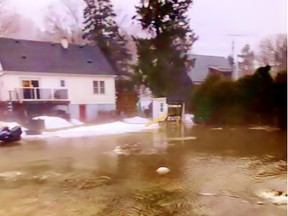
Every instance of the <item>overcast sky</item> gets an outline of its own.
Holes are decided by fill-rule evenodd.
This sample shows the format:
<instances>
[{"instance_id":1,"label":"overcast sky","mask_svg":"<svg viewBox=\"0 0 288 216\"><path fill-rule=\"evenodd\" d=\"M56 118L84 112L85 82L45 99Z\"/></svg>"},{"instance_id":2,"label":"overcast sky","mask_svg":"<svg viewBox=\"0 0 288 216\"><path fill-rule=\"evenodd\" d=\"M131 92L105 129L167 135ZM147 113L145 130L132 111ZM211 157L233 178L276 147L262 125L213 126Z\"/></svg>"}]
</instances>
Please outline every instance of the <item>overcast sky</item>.
<instances>
[{"instance_id":1,"label":"overcast sky","mask_svg":"<svg viewBox=\"0 0 288 216\"><path fill-rule=\"evenodd\" d=\"M236 39L236 48L239 50L246 42L251 44L255 50L260 40L270 35L287 32L287 0L195 0L189 12L189 16L191 20L191 26L199 37L193 48L194 53L210 55L219 55L226 56L231 53L231 48L232 40ZM49 3L60 1L58 0L10 0L23 14L35 20L39 20L44 9ZM135 13L134 6L141 0L112 0L115 6L116 11L121 11L122 16L127 14L127 21L122 25L127 29L135 29L135 25L131 23L129 18ZM242 35L235 37L230 35Z\"/></svg>"}]
</instances>

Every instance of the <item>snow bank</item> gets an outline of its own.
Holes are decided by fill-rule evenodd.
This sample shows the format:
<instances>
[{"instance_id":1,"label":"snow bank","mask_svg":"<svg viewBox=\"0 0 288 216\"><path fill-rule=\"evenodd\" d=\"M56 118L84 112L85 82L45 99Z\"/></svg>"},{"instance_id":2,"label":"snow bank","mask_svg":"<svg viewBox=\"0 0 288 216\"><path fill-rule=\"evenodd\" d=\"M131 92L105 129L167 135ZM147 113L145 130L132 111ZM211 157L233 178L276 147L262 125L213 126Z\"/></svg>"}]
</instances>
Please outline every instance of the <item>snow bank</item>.
<instances>
[{"instance_id":1,"label":"snow bank","mask_svg":"<svg viewBox=\"0 0 288 216\"><path fill-rule=\"evenodd\" d=\"M117 134L140 131L151 128L155 128L155 125L150 127L146 127L145 124L131 124L120 122L115 122L113 123L109 123L100 125L88 126L84 126L76 128L63 130L55 132L51 132L43 133L43 135L55 136L62 137L74 137L91 136L100 135L113 134Z\"/></svg>"},{"instance_id":2,"label":"snow bank","mask_svg":"<svg viewBox=\"0 0 288 216\"><path fill-rule=\"evenodd\" d=\"M42 116L38 116L33 118L35 120L44 120L44 124L46 129L57 129L61 128L70 127L78 125L80 125L84 124L76 119L72 119L70 122L66 120L59 117Z\"/></svg>"},{"instance_id":3,"label":"snow bank","mask_svg":"<svg viewBox=\"0 0 288 216\"><path fill-rule=\"evenodd\" d=\"M27 135L24 137L29 138L29 137L34 138L40 138L59 137L67 138L80 137L95 136L100 135L119 134L133 132L137 132L149 129L153 129L158 128L158 124L150 125L152 126L147 127L146 124L132 124L121 122L112 122L114 123L109 123L105 124L88 126L81 126L76 128L66 129L61 130L53 132L44 132L40 135Z\"/></svg>"},{"instance_id":4,"label":"snow bank","mask_svg":"<svg viewBox=\"0 0 288 216\"><path fill-rule=\"evenodd\" d=\"M71 124L76 125L83 125L84 123L76 119L71 119L70 122Z\"/></svg>"},{"instance_id":5,"label":"snow bank","mask_svg":"<svg viewBox=\"0 0 288 216\"><path fill-rule=\"evenodd\" d=\"M44 120L44 124L46 129L55 129L60 128L69 127L73 126L73 124L64 119L57 117L41 116L36 117L32 118L35 120Z\"/></svg>"},{"instance_id":6,"label":"snow bank","mask_svg":"<svg viewBox=\"0 0 288 216\"><path fill-rule=\"evenodd\" d=\"M84 123L76 119L71 119L70 122L64 119L57 117L41 116L39 116L32 119L37 120L44 120L44 125L46 129L59 129L67 127L78 126L83 125ZM28 129L20 125L19 123L15 122L6 122L0 121L0 128L6 126L10 128L12 128L16 126L20 126L21 127L23 131L28 130Z\"/></svg>"},{"instance_id":7,"label":"snow bank","mask_svg":"<svg viewBox=\"0 0 288 216\"><path fill-rule=\"evenodd\" d=\"M66 120L58 117L39 116L32 119L39 120L44 120L45 128L48 129L59 129L58 131L52 132L44 132L39 135L28 135L24 132L21 137L30 138L38 138L61 137L80 137L101 135L126 133L133 132L137 132L149 129L153 129L158 128L158 124L154 124L146 127L146 123L151 121L145 118L137 117L126 119L127 122L116 122L98 125L84 126L82 122L72 118L71 123ZM21 126L23 130L28 130L23 127L16 122L0 122L0 126L7 126L10 128L16 126ZM66 127L77 126L79 127L67 129L60 129Z\"/></svg>"},{"instance_id":8,"label":"snow bank","mask_svg":"<svg viewBox=\"0 0 288 216\"><path fill-rule=\"evenodd\" d=\"M127 118L123 119L123 122L133 124L146 124L152 121L150 120L149 119L136 116L136 117L131 118Z\"/></svg>"}]
</instances>

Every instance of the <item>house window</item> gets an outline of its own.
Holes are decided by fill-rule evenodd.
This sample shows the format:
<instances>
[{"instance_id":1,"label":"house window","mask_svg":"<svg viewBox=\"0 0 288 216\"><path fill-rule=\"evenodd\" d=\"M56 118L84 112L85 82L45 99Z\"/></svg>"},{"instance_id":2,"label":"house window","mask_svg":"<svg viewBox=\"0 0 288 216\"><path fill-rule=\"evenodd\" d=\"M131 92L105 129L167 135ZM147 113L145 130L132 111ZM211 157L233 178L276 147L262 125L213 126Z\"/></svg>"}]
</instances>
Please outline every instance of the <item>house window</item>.
<instances>
[{"instance_id":1,"label":"house window","mask_svg":"<svg viewBox=\"0 0 288 216\"><path fill-rule=\"evenodd\" d=\"M94 94L105 94L105 82L103 81L93 81L93 88Z\"/></svg>"},{"instance_id":2,"label":"house window","mask_svg":"<svg viewBox=\"0 0 288 216\"><path fill-rule=\"evenodd\" d=\"M164 110L164 103L160 103L160 112L163 112Z\"/></svg>"},{"instance_id":3,"label":"house window","mask_svg":"<svg viewBox=\"0 0 288 216\"><path fill-rule=\"evenodd\" d=\"M65 80L60 80L60 85L61 87L65 87Z\"/></svg>"},{"instance_id":4,"label":"house window","mask_svg":"<svg viewBox=\"0 0 288 216\"><path fill-rule=\"evenodd\" d=\"M39 84L39 80L28 80L24 79L20 82L22 82L22 91L21 95L23 99L41 99L40 94Z\"/></svg>"}]
</instances>

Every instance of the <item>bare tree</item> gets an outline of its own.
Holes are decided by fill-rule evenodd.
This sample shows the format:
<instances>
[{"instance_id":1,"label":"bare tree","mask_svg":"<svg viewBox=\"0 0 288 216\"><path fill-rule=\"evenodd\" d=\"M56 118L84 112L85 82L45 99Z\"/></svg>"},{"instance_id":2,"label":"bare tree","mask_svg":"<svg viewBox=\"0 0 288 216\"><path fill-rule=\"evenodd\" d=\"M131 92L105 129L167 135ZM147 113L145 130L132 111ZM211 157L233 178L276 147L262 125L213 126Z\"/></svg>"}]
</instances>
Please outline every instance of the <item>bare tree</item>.
<instances>
[{"instance_id":1,"label":"bare tree","mask_svg":"<svg viewBox=\"0 0 288 216\"><path fill-rule=\"evenodd\" d=\"M12 13L12 10L9 10L8 3L8 1L6 0L0 0L0 37L3 37L10 36L14 33L15 33L19 30L19 26L20 16L19 14Z\"/></svg>"},{"instance_id":2,"label":"bare tree","mask_svg":"<svg viewBox=\"0 0 288 216\"><path fill-rule=\"evenodd\" d=\"M70 43L81 44L85 42L82 38L83 20L83 8L80 1L76 0L60 0L61 6L57 5L51 5L46 11L44 17L44 22L46 23L45 30L43 34L44 39L59 41L63 38L66 38Z\"/></svg>"},{"instance_id":3,"label":"bare tree","mask_svg":"<svg viewBox=\"0 0 288 216\"><path fill-rule=\"evenodd\" d=\"M262 65L269 65L273 67L275 71L277 71L282 70L287 68L287 35L285 34L279 34L272 37L267 38L261 41L259 48L259 52L257 58L258 62Z\"/></svg>"},{"instance_id":4,"label":"bare tree","mask_svg":"<svg viewBox=\"0 0 288 216\"><path fill-rule=\"evenodd\" d=\"M254 64L255 57L254 53L251 49L249 44L246 44L242 49L240 54L238 56L238 62L240 75L243 76L251 74L253 74L255 69Z\"/></svg>"}]
</instances>

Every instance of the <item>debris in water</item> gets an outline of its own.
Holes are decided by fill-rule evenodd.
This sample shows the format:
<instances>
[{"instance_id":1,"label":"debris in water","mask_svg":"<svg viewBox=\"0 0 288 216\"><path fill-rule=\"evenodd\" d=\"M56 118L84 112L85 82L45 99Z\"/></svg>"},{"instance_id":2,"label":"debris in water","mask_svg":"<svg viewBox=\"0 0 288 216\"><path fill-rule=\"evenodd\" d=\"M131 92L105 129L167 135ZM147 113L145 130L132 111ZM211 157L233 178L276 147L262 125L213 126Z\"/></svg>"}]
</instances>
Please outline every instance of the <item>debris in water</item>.
<instances>
[{"instance_id":1,"label":"debris in water","mask_svg":"<svg viewBox=\"0 0 288 216\"><path fill-rule=\"evenodd\" d=\"M223 128L219 127L217 128L213 128L210 130L223 130Z\"/></svg>"},{"instance_id":2,"label":"debris in water","mask_svg":"<svg viewBox=\"0 0 288 216\"><path fill-rule=\"evenodd\" d=\"M111 180L111 178L107 176L100 176L99 179L102 179Z\"/></svg>"},{"instance_id":3,"label":"debris in water","mask_svg":"<svg viewBox=\"0 0 288 216\"><path fill-rule=\"evenodd\" d=\"M202 192L197 194L200 194L198 195L209 196L215 196L218 194L214 193Z\"/></svg>"},{"instance_id":4,"label":"debris in water","mask_svg":"<svg viewBox=\"0 0 288 216\"><path fill-rule=\"evenodd\" d=\"M16 171L6 171L8 172L4 172L0 173L0 178L11 179L13 179L19 176L22 176L23 174L22 172Z\"/></svg>"},{"instance_id":5,"label":"debris in water","mask_svg":"<svg viewBox=\"0 0 288 216\"><path fill-rule=\"evenodd\" d=\"M121 146L116 146L114 150L112 151L116 154L119 155L123 155L127 156L130 155L128 151L127 153L127 150L122 149Z\"/></svg>"},{"instance_id":6,"label":"debris in water","mask_svg":"<svg viewBox=\"0 0 288 216\"><path fill-rule=\"evenodd\" d=\"M139 144L137 143L133 144L126 144L118 146L116 146L114 150L112 151L118 155L125 155L127 156L132 154L136 154L141 152L141 148Z\"/></svg>"},{"instance_id":7,"label":"debris in water","mask_svg":"<svg viewBox=\"0 0 288 216\"><path fill-rule=\"evenodd\" d=\"M48 178L61 176L61 174L53 171L50 171L46 172L41 175L37 175L33 176L33 179L40 180L47 180Z\"/></svg>"},{"instance_id":8,"label":"debris in water","mask_svg":"<svg viewBox=\"0 0 288 216\"><path fill-rule=\"evenodd\" d=\"M192 136L188 136L186 137L173 137L166 139L169 141L181 141L192 140L196 140L197 138Z\"/></svg>"},{"instance_id":9,"label":"debris in water","mask_svg":"<svg viewBox=\"0 0 288 216\"><path fill-rule=\"evenodd\" d=\"M271 200L273 204L278 205L287 205L287 194L285 195L277 196L272 198Z\"/></svg>"},{"instance_id":10,"label":"debris in water","mask_svg":"<svg viewBox=\"0 0 288 216\"><path fill-rule=\"evenodd\" d=\"M274 204L277 205L287 205L287 193L286 193L282 191L278 191L273 189L271 190L267 190L258 192L257 195L258 197L269 200Z\"/></svg>"},{"instance_id":11,"label":"debris in water","mask_svg":"<svg viewBox=\"0 0 288 216\"><path fill-rule=\"evenodd\" d=\"M279 128L268 126L261 126L263 127L260 126L258 127L251 127L248 129L253 130L263 130L268 132L272 132L280 130Z\"/></svg>"},{"instance_id":12,"label":"debris in water","mask_svg":"<svg viewBox=\"0 0 288 216\"><path fill-rule=\"evenodd\" d=\"M81 190L87 189L91 189L97 187L109 184L110 183L112 179L110 177L106 176L99 176L101 177L91 178L84 178L68 179L64 180L65 184L67 184L67 182L70 186L75 187Z\"/></svg>"},{"instance_id":13,"label":"debris in water","mask_svg":"<svg viewBox=\"0 0 288 216\"><path fill-rule=\"evenodd\" d=\"M164 175L170 172L170 170L166 167L160 167L155 171L160 175Z\"/></svg>"}]
</instances>

